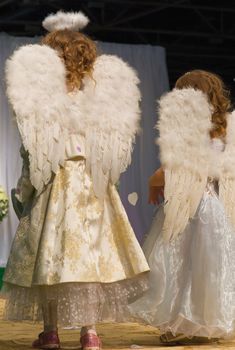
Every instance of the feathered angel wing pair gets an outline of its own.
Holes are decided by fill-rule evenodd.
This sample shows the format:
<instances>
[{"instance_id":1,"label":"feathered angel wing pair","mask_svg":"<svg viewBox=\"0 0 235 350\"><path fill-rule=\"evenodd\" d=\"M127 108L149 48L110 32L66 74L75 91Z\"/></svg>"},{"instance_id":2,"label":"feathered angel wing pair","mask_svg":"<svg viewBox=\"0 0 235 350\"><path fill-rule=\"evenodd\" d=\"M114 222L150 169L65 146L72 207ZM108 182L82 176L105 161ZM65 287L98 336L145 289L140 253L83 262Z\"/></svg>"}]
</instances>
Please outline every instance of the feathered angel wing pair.
<instances>
[{"instance_id":1,"label":"feathered angel wing pair","mask_svg":"<svg viewBox=\"0 0 235 350\"><path fill-rule=\"evenodd\" d=\"M71 98L67 92L65 67L55 51L47 46L35 45L28 45L18 49L8 61L6 67L7 93L15 113L18 126L25 149L29 152L30 164L30 177L33 185L39 193L43 190L44 186L50 181L52 174L57 172L59 166L63 166L65 158L65 146L71 132L85 134L87 167L92 176L95 193L100 197L104 197L109 180L114 184L131 161L131 152L134 139L139 127L139 106L140 94L138 88L138 79L134 71L120 59L114 56L103 55L97 58L94 69L93 79L87 77L84 81L83 90L78 92Z\"/></svg>"},{"instance_id":2,"label":"feathered angel wing pair","mask_svg":"<svg viewBox=\"0 0 235 350\"><path fill-rule=\"evenodd\" d=\"M160 135L158 142L160 149L160 154L161 162L165 171L165 191L164 189L165 203L164 209L165 215L165 219L163 227L163 235L166 241L172 240L185 229L189 219L193 217L197 209L206 185L208 175L210 152L210 139L209 132L211 128L211 108L206 97L201 91L189 88L180 90L176 89L161 98L159 112L159 121L157 125Z\"/></svg>"}]
</instances>

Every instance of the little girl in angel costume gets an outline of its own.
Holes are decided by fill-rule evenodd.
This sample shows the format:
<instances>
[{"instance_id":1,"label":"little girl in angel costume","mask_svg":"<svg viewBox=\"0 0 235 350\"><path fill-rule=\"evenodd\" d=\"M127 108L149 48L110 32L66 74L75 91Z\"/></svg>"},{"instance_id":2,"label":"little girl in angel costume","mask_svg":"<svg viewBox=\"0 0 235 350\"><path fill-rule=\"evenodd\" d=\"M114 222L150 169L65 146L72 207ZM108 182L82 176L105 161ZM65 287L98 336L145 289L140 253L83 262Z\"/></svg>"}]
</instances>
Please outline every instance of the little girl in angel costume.
<instances>
[{"instance_id":1,"label":"little girl in angel costume","mask_svg":"<svg viewBox=\"0 0 235 350\"><path fill-rule=\"evenodd\" d=\"M96 333L95 324L102 321L122 321L126 319L127 304L146 289L146 273L149 269L143 253L136 239L115 187L120 175L130 163L133 142L139 126L139 100L138 79L134 71L118 57L106 55L97 56L96 45L92 40L77 31L89 21L82 13L67 13L59 12L46 18L42 25L51 32L42 39L42 45L29 45L19 48L8 61L6 68L7 93L13 108L24 148L24 162L22 178L19 183L18 198L24 205L24 211L13 244L5 274L5 292L7 296L6 317L12 320L39 320L42 313L44 324L44 330L33 344L33 348L52 349L61 347L56 325L71 327L82 325L81 344L83 350L97 350L101 348L100 340Z\"/></svg>"},{"instance_id":2,"label":"little girl in angel costume","mask_svg":"<svg viewBox=\"0 0 235 350\"><path fill-rule=\"evenodd\" d=\"M150 287L146 294L131 305L132 312L140 320L159 328L162 334L161 341L165 343L188 341L213 341L218 338L231 336L235 330L235 113L229 113L230 107L229 95L219 77L206 71L195 70L187 73L178 79L175 89L161 98L160 102L158 127L160 135L158 140L162 167L155 172L150 179L150 202L155 204L164 188L164 204L159 207L144 246L144 250L150 267Z\"/></svg>"}]
</instances>

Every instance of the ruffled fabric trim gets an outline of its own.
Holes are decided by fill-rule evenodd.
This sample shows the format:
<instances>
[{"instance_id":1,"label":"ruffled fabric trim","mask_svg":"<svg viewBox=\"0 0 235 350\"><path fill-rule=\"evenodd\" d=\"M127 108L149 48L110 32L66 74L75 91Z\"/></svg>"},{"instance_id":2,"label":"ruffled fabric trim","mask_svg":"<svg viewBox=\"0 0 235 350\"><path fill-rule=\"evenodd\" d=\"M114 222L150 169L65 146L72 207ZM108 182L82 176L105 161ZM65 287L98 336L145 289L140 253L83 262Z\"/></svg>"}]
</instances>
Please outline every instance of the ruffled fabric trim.
<instances>
[{"instance_id":1,"label":"ruffled fabric trim","mask_svg":"<svg viewBox=\"0 0 235 350\"><path fill-rule=\"evenodd\" d=\"M24 320L31 321L42 321L42 306L53 301L57 305L58 315L58 325L66 327L73 327L82 325L95 324L101 322L125 322L133 319L128 310L127 305L142 295L148 287L147 278L147 274L143 273L138 277L128 280L105 284L97 283L67 283L50 286L35 286L31 288L22 287L5 283L3 289L3 295L7 299L4 316L6 320L20 321Z\"/></svg>"},{"instance_id":2,"label":"ruffled fabric trim","mask_svg":"<svg viewBox=\"0 0 235 350\"><path fill-rule=\"evenodd\" d=\"M153 326L159 329L160 333L163 334L169 332L176 336L179 334L183 334L184 336L189 338L198 337L205 337L210 339L213 338L226 338L226 339L234 337L235 333L235 320L228 329L228 324L224 324L219 320L213 325L200 324L195 321L186 318L183 314L179 314L174 321L170 321L165 323L160 324L156 324L154 321L155 314L153 317L150 313L143 312L143 314L139 313L137 317L135 317L133 321L147 325L151 324Z\"/></svg>"}]
</instances>

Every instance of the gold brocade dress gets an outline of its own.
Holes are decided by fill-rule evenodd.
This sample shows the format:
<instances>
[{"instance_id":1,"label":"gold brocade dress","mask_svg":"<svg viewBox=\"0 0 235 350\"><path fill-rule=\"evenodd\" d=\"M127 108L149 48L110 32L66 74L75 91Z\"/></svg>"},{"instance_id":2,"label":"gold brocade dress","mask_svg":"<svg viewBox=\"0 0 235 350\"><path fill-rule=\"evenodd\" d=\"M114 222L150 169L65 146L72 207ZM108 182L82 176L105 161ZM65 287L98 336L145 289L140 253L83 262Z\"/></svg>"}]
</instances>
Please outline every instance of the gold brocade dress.
<instances>
[{"instance_id":1,"label":"gold brocade dress","mask_svg":"<svg viewBox=\"0 0 235 350\"><path fill-rule=\"evenodd\" d=\"M19 196L25 205L24 214L20 221L12 247L4 278L4 291L7 297L6 318L12 320L41 320L41 308L46 302L55 301L58 306L58 320L61 325L68 326L92 324L103 321L123 321L129 318L126 306L130 301L138 297L147 288L146 279L146 273L149 269L147 262L131 227L115 186L110 184L104 201L99 200L94 194L90 175L85 171L86 163L83 137L71 136L66 148L67 156L64 167L59 170L40 196L37 196L29 182L27 158L24 162L22 177L20 181Z\"/></svg>"}]
</instances>

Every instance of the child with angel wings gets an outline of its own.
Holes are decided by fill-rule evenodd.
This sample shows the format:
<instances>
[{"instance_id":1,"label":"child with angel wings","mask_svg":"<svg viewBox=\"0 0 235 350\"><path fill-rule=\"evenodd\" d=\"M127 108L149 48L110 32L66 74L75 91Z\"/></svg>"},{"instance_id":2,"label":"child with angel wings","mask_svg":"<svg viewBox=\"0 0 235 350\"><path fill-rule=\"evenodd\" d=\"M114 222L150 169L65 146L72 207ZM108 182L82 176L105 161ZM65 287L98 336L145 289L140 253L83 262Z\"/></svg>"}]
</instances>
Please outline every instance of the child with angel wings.
<instances>
[{"instance_id":1,"label":"child with angel wings","mask_svg":"<svg viewBox=\"0 0 235 350\"><path fill-rule=\"evenodd\" d=\"M82 13L67 13L59 12L46 18L42 24L50 32L42 40L42 45L29 45L19 48L8 61L6 68L7 93L15 114L23 145L24 166L17 193L18 198L25 206L11 251L5 274L5 292L8 297L6 317L12 320L39 320L42 314L45 328L33 344L33 348L52 349L61 347L56 325L71 327L82 325L81 336L82 350L99 350L102 344L96 333L95 324L102 321L121 321L127 319L127 304L146 289L146 273L149 268L142 251L136 239L115 187L120 175L131 161L131 153L140 118L138 79L135 72L118 57L107 55L98 56L94 41L78 31L87 24L88 20Z\"/></svg>"},{"instance_id":2,"label":"child with angel wings","mask_svg":"<svg viewBox=\"0 0 235 350\"><path fill-rule=\"evenodd\" d=\"M164 188L164 204L159 207L148 236L144 245L144 249L150 268L150 287L144 296L131 305L132 312L139 319L159 328L162 334L161 341L165 343L175 343L190 340L195 341L219 338L233 335L235 330L235 113L230 113L231 105L228 92L220 78L214 74L198 69L185 74L179 78L174 89L160 99L158 130L160 134L158 141L162 166L150 177L150 203L156 203Z\"/></svg>"}]
</instances>

